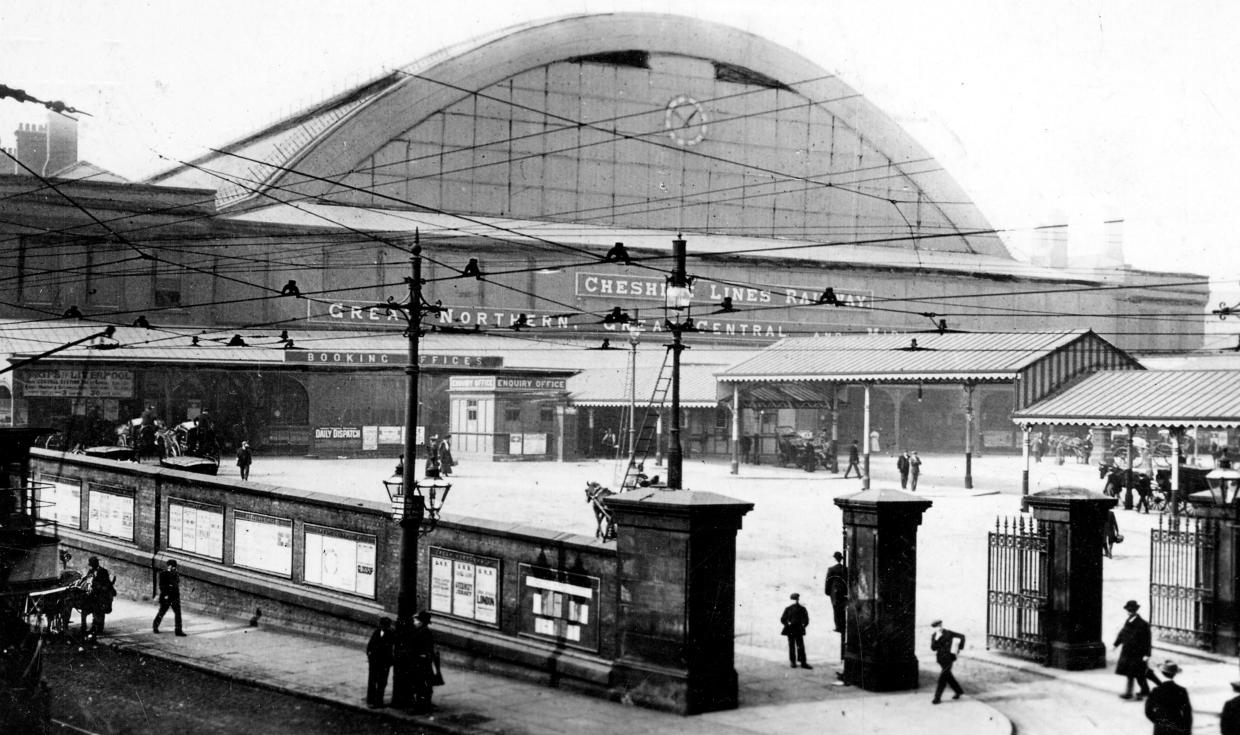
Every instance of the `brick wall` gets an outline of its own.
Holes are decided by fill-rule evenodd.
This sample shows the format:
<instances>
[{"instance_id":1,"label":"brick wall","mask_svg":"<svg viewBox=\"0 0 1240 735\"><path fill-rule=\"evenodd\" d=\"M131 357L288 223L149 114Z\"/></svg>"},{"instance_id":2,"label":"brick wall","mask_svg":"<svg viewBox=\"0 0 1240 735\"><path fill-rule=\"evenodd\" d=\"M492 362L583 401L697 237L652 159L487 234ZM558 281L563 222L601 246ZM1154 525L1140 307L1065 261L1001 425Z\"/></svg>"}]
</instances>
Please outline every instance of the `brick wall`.
<instances>
[{"instance_id":1,"label":"brick wall","mask_svg":"<svg viewBox=\"0 0 1240 735\"><path fill-rule=\"evenodd\" d=\"M133 599L150 599L155 593L156 575L166 559L177 559L182 577L182 598L187 617L195 611L248 620L257 608L263 611L261 622L306 631L355 635L366 633L381 614L396 614L402 530L391 518L389 505L312 492L195 474L148 465L33 450L34 480L81 485L80 523L58 527L63 547L73 554L71 566L82 570L89 555L98 555L117 578L119 593ZM435 626L445 659L455 664L573 688L603 696L619 696L608 691L613 661L618 656L617 605L618 595L616 546L588 537L497 522L445 515L439 526L419 539L416 585L421 608L432 608L431 549L439 556L476 557L497 562L496 623L487 624L435 609ZM374 595L349 594L306 581L307 528L326 527L375 539ZM535 630L528 578L542 575L549 579L535 583L551 585L596 584L596 598L591 602L589 640L561 640ZM239 563L237 521L252 515L290 520L291 562L287 573L264 572ZM201 554L171 545L170 514L173 505L220 514L223 532L217 555L209 545ZM133 500L132 537L122 538L104 533L89 507L93 490Z\"/></svg>"}]
</instances>

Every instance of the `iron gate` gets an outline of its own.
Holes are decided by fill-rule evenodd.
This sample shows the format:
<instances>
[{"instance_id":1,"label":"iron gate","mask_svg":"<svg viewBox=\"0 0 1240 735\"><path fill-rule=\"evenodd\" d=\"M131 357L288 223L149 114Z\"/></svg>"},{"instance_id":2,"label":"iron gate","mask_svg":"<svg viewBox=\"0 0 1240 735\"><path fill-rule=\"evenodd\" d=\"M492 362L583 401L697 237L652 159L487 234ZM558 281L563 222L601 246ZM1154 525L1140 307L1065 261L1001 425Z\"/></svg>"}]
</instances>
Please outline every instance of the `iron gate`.
<instances>
[{"instance_id":1,"label":"iron gate","mask_svg":"<svg viewBox=\"0 0 1240 735\"><path fill-rule=\"evenodd\" d=\"M1046 664L1049 660L1049 644L1043 620L1049 597L1049 537L1034 520L1023 517L996 519L995 530L988 534L988 581L987 648Z\"/></svg>"},{"instance_id":2,"label":"iron gate","mask_svg":"<svg viewBox=\"0 0 1240 735\"><path fill-rule=\"evenodd\" d=\"M1178 518L1165 522L1161 516L1157 528L1151 530L1150 547L1150 624L1160 639L1213 651L1215 643L1214 622L1214 604L1217 578L1216 557L1218 525L1210 519Z\"/></svg>"}]
</instances>

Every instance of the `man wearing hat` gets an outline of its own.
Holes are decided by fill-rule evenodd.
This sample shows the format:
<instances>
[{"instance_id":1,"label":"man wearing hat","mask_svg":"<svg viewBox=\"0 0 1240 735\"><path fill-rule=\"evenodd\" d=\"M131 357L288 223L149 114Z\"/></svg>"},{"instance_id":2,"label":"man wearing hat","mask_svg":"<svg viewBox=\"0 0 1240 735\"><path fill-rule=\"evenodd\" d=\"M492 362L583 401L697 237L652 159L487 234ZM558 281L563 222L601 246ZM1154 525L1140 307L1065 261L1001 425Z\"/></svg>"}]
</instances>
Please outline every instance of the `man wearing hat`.
<instances>
[{"instance_id":1,"label":"man wearing hat","mask_svg":"<svg viewBox=\"0 0 1240 735\"><path fill-rule=\"evenodd\" d=\"M413 708L414 713L429 713L432 709L433 687L442 682L433 636L429 626L432 618L428 611L422 610L416 614L414 627L410 635L410 647L412 658L412 686L414 699Z\"/></svg>"},{"instance_id":2,"label":"man wearing hat","mask_svg":"<svg viewBox=\"0 0 1240 735\"><path fill-rule=\"evenodd\" d=\"M1166 678L1149 696L1145 706L1145 715L1154 725L1153 735L1190 735L1192 728L1192 709L1188 693L1185 688L1173 681L1181 669L1173 661L1167 660L1161 666L1160 670Z\"/></svg>"},{"instance_id":3,"label":"man wearing hat","mask_svg":"<svg viewBox=\"0 0 1240 735\"><path fill-rule=\"evenodd\" d=\"M807 662L803 638L809 623L808 610L799 603L799 593L793 592L790 597L792 602L783 612L781 618L782 634L788 638L788 646L790 665L793 668L813 669Z\"/></svg>"},{"instance_id":4,"label":"man wearing hat","mask_svg":"<svg viewBox=\"0 0 1240 735\"><path fill-rule=\"evenodd\" d=\"M1151 654L1151 634L1149 624L1136 613L1140 606L1135 600L1129 600L1123 607L1128 613L1128 617L1115 642L1115 647L1122 646L1116 668L1116 674L1126 677L1125 692L1119 696L1124 699L1132 699L1134 680L1139 686L1138 699L1144 699L1150 692L1146 679L1149 666L1148 661Z\"/></svg>"},{"instance_id":5,"label":"man wearing hat","mask_svg":"<svg viewBox=\"0 0 1240 735\"><path fill-rule=\"evenodd\" d=\"M841 633L845 632L846 610L848 598L847 581L847 571L843 561L843 554L837 551L833 555L836 563L827 569L825 583L825 594L829 596L833 607L835 631Z\"/></svg>"},{"instance_id":6,"label":"man wearing hat","mask_svg":"<svg viewBox=\"0 0 1240 735\"><path fill-rule=\"evenodd\" d=\"M952 672L957 652L965 646L965 636L943 627L942 621L935 619L931 624L933 631L931 639L931 648L935 653L937 662L940 666L941 670L937 683L932 703L937 704L941 703L941 696L945 689L950 686L954 694L952 699L958 699L962 696L963 691Z\"/></svg>"},{"instance_id":7,"label":"man wearing hat","mask_svg":"<svg viewBox=\"0 0 1240 735\"><path fill-rule=\"evenodd\" d=\"M366 648L368 664L367 705L373 708L383 707L385 691L393 661L394 650L392 622L387 616L379 618L379 626L373 631Z\"/></svg>"},{"instance_id":8,"label":"man wearing hat","mask_svg":"<svg viewBox=\"0 0 1240 735\"><path fill-rule=\"evenodd\" d=\"M1220 729L1221 735L1240 735L1240 695L1231 699L1225 703L1220 714ZM1230 683L1234 693L1240 694L1240 681Z\"/></svg>"}]
</instances>

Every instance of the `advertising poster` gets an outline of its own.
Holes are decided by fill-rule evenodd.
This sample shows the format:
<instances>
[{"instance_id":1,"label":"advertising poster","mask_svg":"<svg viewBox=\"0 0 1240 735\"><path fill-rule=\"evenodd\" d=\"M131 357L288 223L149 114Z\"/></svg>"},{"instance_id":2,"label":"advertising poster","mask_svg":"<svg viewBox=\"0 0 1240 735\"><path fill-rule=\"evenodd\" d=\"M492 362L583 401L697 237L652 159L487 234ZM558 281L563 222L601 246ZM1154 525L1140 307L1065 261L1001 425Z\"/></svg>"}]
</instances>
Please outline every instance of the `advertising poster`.
<instances>
[{"instance_id":1,"label":"advertising poster","mask_svg":"<svg viewBox=\"0 0 1240 735\"><path fill-rule=\"evenodd\" d=\"M89 507L87 530L118 538L132 541L134 537L134 499L132 495L123 495L91 489L88 497Z\"/></svg>"},{"instance_id":2,"label":"advertising poster","mask_svg":"<svg viewBox=\"0 0 1240 735\"><path fill-rule=\"evenodd\" d=\"M474 619L475 609L475 567L473 562L458 560L453 562L453 609L455 613L467 618Z\"/></svg>"},{"instance_id":3,"label":"advertising poster","mask_svg":"<svg viewBox=\"0 0 1240 735\"><path fill-rule=\"evenodd\" d=\"M245 512L237 511L234 516L234 561L236 565L289 577L292 570L292 520Z\"/></svg>"},{"instance_id":4,"label":"advertising poster","mask_svg":"<svg viewBox=\"0 0 1240 735\"><path fill-rule=\"evenodd\" d=\"M185 501L169 500L168 544L171 548L205 556L221 561L223 557L223 508L199 505Z\"/></svg>"},{"instance_id":5,"label":"advertising poster","mask_svg":"<svg viewBox=\"0 0 1240 735\"><path fill-rule=\"evenodd\" d=\"M437 547L430 547L430 592L431 610L491 626L499 626L500 560Z\"/></svg>"},{"instance_id":6,"label":"advertising poster","mask_svg":"<svg viewBox=\"0 0 1240 735\"><path fill-rule=\"evenodd\" d=\"M41 475L35 488L36 510L40 518L54 521L61 525L75 529L81 529L81 481Z\"/></svg>"},{"instance_id":7,"label":"advertising poster","mask_svg":"<svg viewBox=\"0 0 1240 735\"><path fill-rule=\"evenodd\" d=\"M437 612L450 614L452 610L452 561L447 558L431 555L430 584L430 610Z\"/></svg>"},{"instance_id":8,"label":"advertising poster","mask_svg":"<svg viewBox=\"0 0 1240 735\"><path fill-rule=\"evenodd\" d=\"M376 541L374 537L339 529L307 525L305 533L304 576L306 582L353 594L375 597L375 582Z\"/></svg>"},{"instance_id":9,"label":"advertising poster","mask_svg":"<svg viewBox=\"0 0 1240 735\"><path fill-rule=\"evenodd\" d=\"M555 641L583 649L597 651L599 647L599 604L601 583L598 577L566 572L522 563L519 568L521 611L519 630L522 634Z\"/></svg>"}]
</instances>

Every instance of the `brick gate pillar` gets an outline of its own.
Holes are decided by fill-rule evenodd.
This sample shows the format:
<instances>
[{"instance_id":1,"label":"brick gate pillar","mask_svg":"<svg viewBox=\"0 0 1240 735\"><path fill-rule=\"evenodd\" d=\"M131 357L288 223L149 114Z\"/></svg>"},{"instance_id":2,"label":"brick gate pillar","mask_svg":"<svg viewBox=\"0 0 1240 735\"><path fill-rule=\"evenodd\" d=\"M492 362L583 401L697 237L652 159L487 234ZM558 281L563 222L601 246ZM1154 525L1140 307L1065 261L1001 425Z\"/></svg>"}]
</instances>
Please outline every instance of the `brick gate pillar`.
<instances>
[{"instance_id":1,"label":"brick gate pillar","mask_svg":"<svg viewBox=\"0 0 1240 735\"><path fill-rule=\"evenodd\" d=\"M738 685L734 662L735 576L735 541L743 516L755 506L712 493L643 488L605 499L616 523L619 566L619 657L613 669L613 689L620 697L642 705L685 715L737 708Z\"/></svg>"},{"instance_id":2,"label":"brick gate pillar","mask_svg":"<svg viewBox=\"0 0 1240 735\"><path fill-rule=\"evenodd\" d=\"M896 691L917 689L919 668L916 656L916 582L917 530L923 514L933 503L915 494L891 489L873 489L835 499L834 503L842 509L847 563L849 599L844 661L844 682L872 691Z\"/></svg>"},{"instance_id":3,"label":"brick gate pillar","mask_svg":"<svg viewBox=\"0 0 1240 735\"><path fill-rule=\"evenodd\" d=\"M1049 538L1049 571L1047 605L1042 621L1049 645L1049 666L1072 671L1106 667L1106 647L1101 639L1103 574L1102 570L1104 537L1108 512L1117 504L1117 500L1082 488L1060 487L1026 496L1023 500Z\"/></svg>"}]
</instances>

